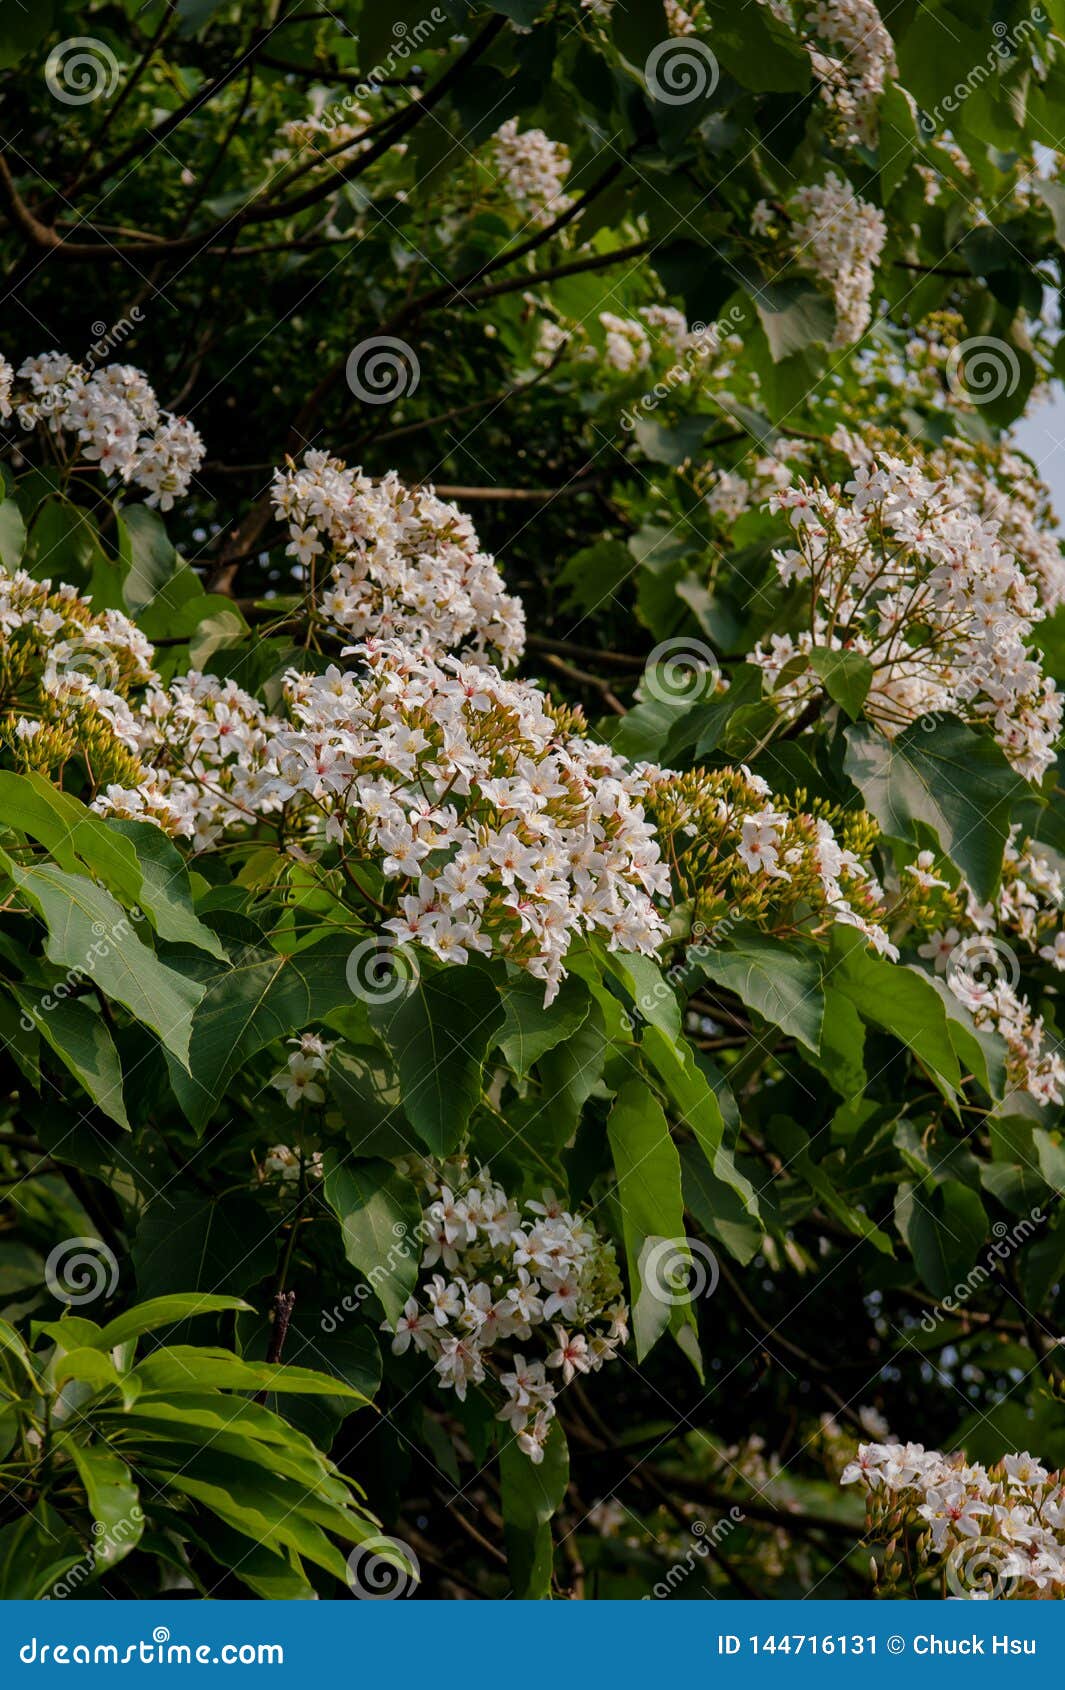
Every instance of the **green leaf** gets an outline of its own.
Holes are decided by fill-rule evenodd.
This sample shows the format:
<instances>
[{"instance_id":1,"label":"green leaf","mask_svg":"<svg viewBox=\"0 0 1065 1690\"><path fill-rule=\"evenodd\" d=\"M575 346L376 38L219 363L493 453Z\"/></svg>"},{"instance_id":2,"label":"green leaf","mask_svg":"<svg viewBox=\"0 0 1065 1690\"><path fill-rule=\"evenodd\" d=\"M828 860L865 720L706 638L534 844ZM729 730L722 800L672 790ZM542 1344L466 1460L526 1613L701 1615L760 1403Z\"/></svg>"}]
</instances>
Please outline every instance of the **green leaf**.
<instances>
[{"instance_id":1,"label":"green leaf","mask_svg":"<svg viewBox=\"0 0 1065 1690\"><path fill-rule=\"evenodd\" d=\"M742 1201L733 1188L717 1177L698 1147L689 1144L681 1147L682 1182L685 1205L706 1233L720 1244L743 1266L747 1266L760 1249L764 1236L763 1228L750 1217Z\"/></svg>"},{"instance_id":2,"label":"green leaf","mask_svg":"<svg viewBox=\"0 0 1065 1690\"><path fill-rule=\"evenodd\" d=\"M649 1240L685 1239L680 1161L660 1105L644 1083L632 1079L621 1088L607 1122L617 1181L617 1195L630 1280L634 1335L638 1358L641 1362L663 1332L670 1327L674 1307L656 1291L657 1281L644 1286L640 1263Z\"/></svg>"},{"instance_id":3,"label":"green leaf","mask_svg":"<svg viewBox=\"0 0 1065 1690\"><path fill-rule=\"evenodd\" d=\"M171 1396L204 1388L256 1391L263 1389L279 1394L308 1394L326 1396L343 1396L361 1403L368 1401L363 1392L338 1377L302 1367L246 1360L226 1350L198 1346L172 1345L157 1349L134 1369L144 1393L138 1403L138 1412L147 1412L150 1406L148 1393Z\"/></svg>"},{"instance_id":4,"label":"green leaf","mask_svg":"<svg viewBox=\"0 0 1065 1690\"><path fill-rule=\"evenodd\" d=\"M677 468L699 454L703 440L715 418L712 414L689 416L671 426L647 417L637 418L632 425L635 438L643 453L653 463ZM629 557L629 573L633 566Z\"/></svg>"},{"instance_id":5,"label":"green leaf","mask_svg":"<svg viewBox=\"0 0 1065 1690\"><path fill-rule=\"evenodd\" d=\"M181 853L168 836L152 823L116 818L108 821L107 828L125 837L133 845L140 882L137 901L149 916L159 937L169 942L189 944L221 960L226 956L221 940L196 916L188 870Z\"/></svg>"},{"instance_id":6,"label":"green leaf","mask_svg":"<svg viewBox=\"0 0 1065 1690\"><path fill-rule=\"evenodd\" d=\"M848 997L865 1020L883 1028L913 1052L948 1098L954 1098L961 1081L961 1072L943 1002L923 971L893 964L872 954L862 934L837 923L832 933L830 959L826 973L836 990Z\"/></svg>"},{"instance_id":7,"label":"green leaf","mask_svg":"<svg viewBox=\"0 0 1065 1690\"><path fill-rule=\"evenodd\" d=\"M860 715L872 683L874 671L868 658L858 653L824 648L814 648L809 655L809 665L820 679L833 702L839 705L852 720L856 720Z\"/></svg>"},{"instance_id":8,"label":"green leaf","mask_svg":"<svg viewBox=\"0 0 1065 1690\"><path fill-rule=\"evenodd\" d=\"M72 1437L61 1441L60 1446L71 1458L85 1487L91 1512L100 1530L93 1543L93 1558L97 1571L105 1571L116 1565L137 1546L144 1528L144 1515L140 1506L139 1490L126 1463L110 1450L97 1444L80 1446Z\"/></svg>"},{"instance_id":9,"label":"green leaf","mask_svg":"<svg viewBox=\"0 0 1065 1690\"><path fill-rule=\"evenodd\" d=\"M869 723L846 729L847 751L843 765L885 833L900 842L917 843L919 826L933 828L942 848L969 881L978 900L990 901L998 886L1013 804L1029 794L1027 784L1016 774L994 741L953 718L922 718L891 742Z\"/></svg>"},{"instance_id":10,"label":"green leaf","mask_svg":"<svg viewBox=\"0 0 1065 1690\"><path fill-rule=\"evenodd\" d=\"M750 283L749 290L774 363L779 363L812 345L826 346L835 334L836 318L831 301L806 282L791 278L771 283L759 279Z\"/></svg>"},{"instance_id":11,"label":"green leaf","mask_svg":"<svg viewBox=\"0 0 1065 1690\"><path fill-rule=\"evenodd\" d=\"M487 973L472 964L424 972L399 1002L374 1009L372 1015L396 1061L400 1078L404 1111L412 1127L434 1155L449 1156L459 1147L479 1095L484 1058L505 1018L499 994Z\"/></svg>"},{"instance_id":12,"label":"green leaf","mask_svg":"<svg viewBox=\"0 0 1065 1690\"><path fill-rule=\"evenodd\" d=\"M731 939L720 949L701 946L691 953L692 971L736 994L749 1007L782 1032L797 1039L815 1053L820 1047L824 1016L824 997L821 968L817 954L753 932Z\"/></svg>"},{"instance_id":13,"label":"green leaf","mask_svg":"<svg viewBox=\"0 0 1065 1690\"><path fill-rule=\"evenodd\" d=\"M958 1181L949 1180L934 1188L906 1183L900 1185L895 1202L895 1218L900 1233L910 1249L922 1281L933 1296L940 1299L951 1293L972 1269L977 1251L987 1235L987 1216L979 1196Z\"/></svg>"},{"instance_id":14,"label":"green leaf","mask_svg":"<svg viewBox=\"0 0 1065 1690\"><path fill-rule=\"evenodd\" d=\"M545 1009L543 985L523 970L514 969L500 995L505 1016L499 1035L498 1046L508 1064L518 1076L523 1076L548 1052L575 1035L588 1016L592 1001L582 982L571 974L563 983L553 1003Z\"/></svg>"},{"instance_id":15,"label":"green leaf","mask_svg":"<svg viewBox=\"0 0 1065 1690\"><path fill-rule=\"evenodd\" d=\"M621 983L640 1018L663 1032L671 1042L681 1037L681 1010L676 989L663 974L654 958L638 953L607 952L603 956L604 969Z\"/></svg>"},{"instance_id":16,"label":"green leaf","mask_svg":"<svg viewBox=\"0 0 1065 1690\"><path fill-rule=\"evenodd\" d=\"M896 82L889 82L879 103L879 133L880 189L882 202L886 206L915 160L921 156L916 103L910 93Z\"/></svg>"},{"instance_id":17,"label":"green leaf","mask_svg":"<svg viewBox=\"0 0 1065 1690\"><path fill-rule=\"evenodd\" d=\"M88 975L105 995L124 1005L134 1017L155 1031L166 1049L184 1064L188 1056L193 1013L202 996L202 988L163 963L137 936L123 907L107 892L82 876L71 875L50 864L23 870L1 851L0 862L22 895L39 912L47 928L46 955L57 966Z\"/></svg>"},{"instance_id":18,"label":"green leaf","mask_svg":"<svg viewBox=\"0 0 1065 1690\"><path fill-rule=\"evenodd\" d=\"M55 1594L67 1574L77 1567L81 1576L70 1585L76 1591L85 1577L85 1548L58 1514L43 1502L0 1529L0 1599L5 1601L24 1600L40 1600Z\"/></svg>"},{"instance_id":19,"label":"green leaf","mask_svg":"<svg viewBox=\"0 0 1065 1690\"><path fill-rule=\"evenodd\" d=\"M582 549L571 557L557 576L558 585L567 589L565 603L583 612L590 613L609 605L620 587L634 572L633 558L627 546L617 540L604 540Z\"/></svg>"},{"instance_id":20,"label":"green leaf","mask_svg":"<svg viewBox=\"0 0 1065 1690\"><path fill-rule=\"evenodd\" d=\"M679 1123L693 1133L713 1177L733 1191L756 1224L760 1216L756 1194L748 1179L740 1172L724 1139L725 1125L721 1104L710 1082L698 1064L694 1052L684 1039L674 1044L658 1028L647 1027L641 1041L641 1053L650 1062L676 1110Z\"/></svg>"},{"instance_id":21,"label":"green leaf","mask_svg":"<svg viewBox=\"0 0 1065 1690\"><path fill-rule=\"evenodd\" d=\"M158 827L146 822L102 820L77 799L32 770L23 776L0 770L0 816L4 824L44 845L62 869L70 873L85 872L103 883L123 904L143 908L162 939L192 943L220 957L224 954L217 938L198 921L192 907L188 876L181 853Z\"/></svg>"},{"instance_id":22,"label":"green leaf","mask_svg":"<svg viewBox=\"0 0 1065 1690\"><path fill-rule=\"evenodd\" d=\"M747 90L804 93L809 88L811 75L808 57L801 48L794 33L767 10L760 7L738 13L731 0L710 0L707 6L708 38L723 67Z\"/></svg>"},{"instance_id":23,"label":"green leaf","mask_svg":"<svg viewBox=\"0 0 1065 1690\"><path fill-rule=\"evenodd\" d=\"M827 1210L856 1236L866 1239L883 1254L893 1257L894 1249L891 1241L864 1212L847 1202L837 1188L839 1168L827 1168L815 1162L811 1153L811 1139L796 1122L776 1115L770 1123L770 1135L775 1146L781 1150L786 1158L789 1171L793 1171L811 1187Z\"/></svg>"},{"instance_id":24,"label":"green leaf","mask_svg":"<svg viewBox=\"0 0 1065 1690\"><path fill-rule=\"evenodd\" d=\"M177 1285L190 1292L203 1288L204 1292L236 1295L256 1285L275 1265L276 1252L263 1209L248 1192L235 1191L212 1198L193 1192L175 1193L172 1188L153 1197L138 1226L132 1252L139 1292L153 1300L175 1292Z\"/></svg>"},{"instance_id":25,"label":"green leaf","mask_svg":"<svg viewBox=\"0 0 1065 1690\"><path fill-rule=\"evenodd\" d=\"M574 1033L543 1055L536 1065L542 1092L533 1124L536 1132L541 1133L551 1146L560 1148L569 1143L577 1129L586 1102L601 1079L612 1043L599 1004L593 1002L584 1021Z\"/></svg>"},{"instance_id":26,"label":"green leaf","mask_svg":"<svg viewBox=\"0 0 1065 1690\"><path fill-rule=\"evenodd\" d=\"M0 565L9 572L14 572L21 562L25 546L26 536L25 523L18 505L11 498L4 498L0 504Z\"/></svg>"},{"instance_id":27,"label":"green leaf","mask_svg":"<svg viewBox=\"0 0 1065 1690\"><path fill-rule=\"evenodd\" d=\"M159 1296L143 1302L108 1323L94 1340L95 1347L107 1351L143 1334L200 1315L245 1310L250 1306L239 1298L196 1291Z\"/></svg>"},{"instance_id":28,"label":"green leaf","mask_svg":"<svg viewBox=\"0 0 1065 1690\"><path fill-rule=\"evenodd\" d=\"M864 1091L867 1080L864 1058L865 1028L855 1003L842 991L828 983L825 995L825 1010L820 1048L817 1053L810 1053L809 1060L827 1079L842 1099L849 1100Z\"/></svg>"},{"instance_id":29,"label":"green leaf","mask_svg":"<svg viewBox=\"0 0 1065 1690\"><path fill-rule=\"evenodd\" d=\"M368 1288L377 1294L391 1323L395 1323L416 1286L422 1244L420 1203L414 1186L387 1161L337 1162L336 1153L329 1152L322 1194L340 1222L345 1256L365 1277Z\"/></svg>"},{"instance_id":30,"label":"green leaf","mask_svg":"<svg viewBox=\"0 0 1065 1690\"><path fill-rule=\"evenodd\" d=\"M509 1438L500 1451L501 1495L508 1563L515 1597L528 1599L549 1597L552 1566L552 1542L549 1522L564 1501L569 1481L569 1453L561 1420L552 1420L544 1446L543 1462L534 1465L520 1449L515 1438Z\"/></svg>"},{"instance_id":31,"label":"green leaf","mask_svg":"<svg viewBox=\"0 0 1065 1690\"><path fill-rule=\"evenodd\" d=\"M265 1475L261 1468L226 1457L223 1467L200 1459L168 1475L168 1486L192 1498L219 1516L221 1520L260 1546L294 1551L343 1581L346 1573L346 1560L314 1519L304 1491L297 1484ZM348 1536L361 1535L349 1529Z\"/></svg>"},{"instance_id":32,"label":"green leaf","mask_svg":"<svg viewBox=\"0 0 1065 1690\"><path fill-rule=\"evenodd\" d=\"M109 1355L93 1347L84 1347L69 1350L55 1356L49 1367L50 1376L57 1386L69 1380L76 1380L90 1385L93 1391L113 1390L122 1394L124 1401L134 1402L140 1386L135 1380L129 1387L129 1375L121 1375Z\"/></svg>"},{"instance_id":33,"label":"green leaf","mask_svg":"<svg viewBox=\"0 0 1065 1690\"><path fill-rule=\"evenodd\" d=\"M123 591L127 608L134 615L143 610L161 595L182 565L177 553L169 538L162 518L158 511L144 504L126 506L116 520L119 557L126 570Z\"/></svg>"},{"instance_id":34,"label":"green leaf","mask_svg":"<svg viewBox=\"0 0 1065 1690\"><path fill-rule=\"evenodd\" d=\"M123 1079L120 1061L111 1034L99 1008L95 1003L71 999L56 999L45 1009L29 991L13 985L12 992L23 1014L31 1018L40 1034L101 1110L125 1130L130 1130L123 1094Z\"/></svg>"},{"instance_id":35,"label":"green leaf","mask_svg":"<svg viewBox=\"0 0 1065 1690\"><path fill-rule=\"evenodd\" d=\"M276 1039L284 1039L354 1000L347 969L354 945L352 935L323 928L315 934L313 943L285 955L267 946L253 944L236 951L229 966L209 976L193 1021L187 1076L171 1071L181 1106L195 1129L202 1129L229 1082L257 1052Z\"/></svg>"},{"instance_id":36,"label":"green leaf","mask_svg":"<svg viewBox=\"0 0 1065 1690\"><path fill-rule=\"evenodd\" d=\"M64 871L88 873L102 881L116 896L128 904L135 904L140 896L141 876L133 848L115 836L109 826L76 798L57 787L35 771L22 775L0 770L0 818L5 826L36 840L45 847Z\"/></svg>"}]
</instances>

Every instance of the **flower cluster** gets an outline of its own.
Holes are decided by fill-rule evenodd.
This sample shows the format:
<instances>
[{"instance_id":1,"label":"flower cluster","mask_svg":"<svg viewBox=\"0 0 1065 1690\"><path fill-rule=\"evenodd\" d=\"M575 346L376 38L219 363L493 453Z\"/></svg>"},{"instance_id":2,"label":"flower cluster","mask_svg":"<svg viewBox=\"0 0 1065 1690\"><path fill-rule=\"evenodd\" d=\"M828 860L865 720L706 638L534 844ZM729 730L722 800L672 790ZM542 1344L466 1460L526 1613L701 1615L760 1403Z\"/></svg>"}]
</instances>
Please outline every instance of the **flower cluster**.
<instances>
[{"instance_id":1,"label":"flower cluster","mask_svg":"<svg viewBox=\"0 0 1065 1690\"><path fill-rule=\"evenodd\" d=\"M928 877L916 923L926 936L916 952L938 972L972 1015L976 1026L993 1028L1005 1041L1008 1053L1007 1072L1011 1085L1044 1104L1065 1102L1065 1063L1048 1037L1045 1023L1019 985L1020 967L1015 953L999 935L1004 934L1059 972L1065 970L1065 931L1062 926L1065 897L1061 872L1048 848L1030 839L1021 840L1015 827L1006 846L1002 882L992 903L979 903L963 879L955 888L938 878Z\"/></svg>"},{"instance_id":2,"label":"flower cluster","mask_svg":"<svg viewBox=\"0 0 1065 1690\"><path fill-rule=\"evenodd\" d=\"M781 580L810 582L811 626L797 636L774 636L751 653L781 697L797 708L819 685L800 659L816 645L866 656L874 673L864 710L890 736L925 713L947 711L990 725L999 744L1020 774L1039 779L1052 761L1061 718L1061 701L1026 644L1043 613L1036 584L1002 538L997 520L980 517L950 478L935 478L921 465L884 452L874 454L851 436L836 439L854 471L844 486L801 479L772 497L770 507L786 514L796 544L773 554Z\"/></svg>"},{"instance_id":3,"label":"flower cluster","mask_svg":"<svg viewBox=\"0 0 1065 1690\"><path fill-rule=\"evenodd\" d=\"M1027 1452L1009 1455L990 1468L967 1462L963 1454L945 1455L917 1444L873 1443L859 1445L857 1458L842 1472L842 1484L860 1483L866 1490L869 1533L888 1544L884 1573L889 1595L908 1577L915 1582L912 1563L942 1575L947 1591L956 1597L971 1599L1031 1598L1065 1594L1065 1474L1050 1472ZM912 1550L910 1573L896 1546L903 1537Z\"/></svg>"},{"instance_id":4,"label":"flower cluster","mask_svg":"<svg viewBox=\"0 0 1065 1690\"><path fill-rule=\"evenodd\" d=\"M622 318L611 312L601 312L598 319L605 332L604 359L610 367L624 375L646 368L651 361L651 346L646 330L640 322L631 318Z\"/></svg>"},{"instance_id":5,"label":"flower cluster","mask_svg":"<svg viewBox=\"0 0 1065 1690\"><path fill-rule=\"evenodd\" d=\"M492 166L504 190L525 219L536 227L547 227L573 203L564 190L564 184L571 168L571 162L566 148L548 137L542 129L533 128L520 132L516 117L504 123L491 139Z\"/></svg>"},{"instance_id":6,"label":"flower cluster","mask_svg":"<svg viewBox=\"0 0 1065 1690\"><path fill-rule=\"evenodd\" d=\"M690 11L681 6L678 0L663 0L665 15L670 35L676 37L686 36L694 33L705 24L704 8L700 0L695 0Z\"/></svg>"},{"instance_id":7,"label":"flower cluster","mask_svg":"<svg viewBox=\"0 0 1065 1690\"><path fill-rule=\"evenodd\" d=\"M742 467L734 469L723 468L711 461L703 474L712 473L711 485L705 496L705 507L727 533L747 511L763 508L775 492L783 491L792 481L796 464L804 460L808 450L802 442L782 438L771 445L767 451L744 460Z\"/></svg>"},{"instance_id":8,"label":"flower cluster","mask_svg":"<svg viewBox=\"0 0 1065 1690\"><path fill-rule=\"evenodd\" d=\"M102 813L154 821L175 835L188 839L196 851L203 851L227 831L247 825L281 807L269 784L277 774L270 747L281 724L234 681L192 671L175 679L167 689L154 684L141 700L134 724L135 744L143 772L133 782L107 782L93 805Z\"/></svg>"},{"instance_id":9,"label":"flower cluster","mask_svg":"<svg viewBox=\"0 0 1065 1690\"><path fill-rule=\"evenodd\" d=\"M377 864L399 913L385 924L398 941L422 945L444 961L465 962L472 952L501 954L547 984L549 1001L564 975L564 957L577 934L599 931L612 948L653 952L665 931L653 899L668 892L668 876L641 804L647 777L604 746L577 735L534 686L504 680L493 668L422 654L396 643L368 642L358 649L369 673L290 674L286 682L292 726L282 728L268 747L279 773L267 788L271 799L298 808L348 860Z\"/></svg>"},{"instance_id":10,"label":"flower cluster","mask_svg":"<svg viewBox=\"0 0 1065 1690\"><path fill-rule=\"evenodd\" d=\"M801 792L788 802L774 798L766 782L742 767L659 775L645 800L673 878L677 900L691 903L692 927L712 943L737 922L750 922L781 937L824 934L835 921L859 928L876 950L894 960L899 956L884 927L885 895L865 861L876 838L876 826L865 812L805 810Z\"/></svg>"},{"instance_id":11,"label":"flower cluster","mask_svg":"<svg viewBox=\"0 0 1065 1690\"><path fill-rule=\"evenodd\" d=\"M273 500L276 512L289 528L288 553L309 572L313 591L320 557L333 568L328 583L316 598L317 610L329 624L358 640L368 635L402 639L440 652L458 648L466 658L494 653L506 667L518 660L524 645L524 618L519 600L507 594L493 557L481 551L472 522L457 507L438 498L431 488L406 488L393 471L377 481L319 451L309 451L301 464L274 472Z\"/></svg>"},{"instance_id":12,"label":"flower cluster","mask_svg":"<svg viewBox=\"0 0 1065 1690\"><path fill-rule=\"evenodd\" d=\"M89 373L64 354L52 352L25 359L15 377L9 364L0 357L0 416L14 415L27 432L44 425L59 442L76 441L79 455L97 466L103 474L148 490L147 503L166 511L185 493L205 454L202 439L191 423L160 408L153 388L141 372L132 366L117 364Z\"/></svg>"},{"instance_id":13,"label":"flower cluster","mask_svg":"<svg viewBox=\"0 0 1065 1690\"><path fill-rule=\"evenodd\" d=\"M586 1221L566 1210L551 1190L520 1207L482 1168L472 1172L464 1162L418 1165L424 1191L423 1232L428 1241L421 1264L425 1276L396 1323L382 1323L393 1334L392 1352L402 1354L412 1346L432 1359L440 1385L464 1401L468 1388L490 1382L503 1401L496 1417L507 1424L521 1451L535 1464L541 1463L558 1393L576 1377L598 1370L628 1338L628 1317L613 1249Z\"/></svg>"},{"instance_id":14,"label":"flower cluster","mask_svg":"<svg viewBox=\"0 0 1065 1690\"><path fill-rule=\"evenodd\" d=\"M782 237L796 262L831 290L836 312L836 330L829 344L831 349L844 349L857 342L870 324L876 270L886 237L887 227L883 212L860 198L848 182L835 172L829 172L823 183L804 186L791 196L784 208L773 208L765 199L756 206L751 223L757 233Z\"/></svg>"},{"instance_id":15,"label":"flower cluster","mask_svg":"<svg viewBox=\"0 0 1065 1690\"><path fill-rule=\"evenodd\" d=\"M1029 459L1008 444L980 444L952 436L927 456L929 475L951 479L959 497L985 521L996 526L1001 543L1016 556L1028 577L1038 588L1040 603L1048 615L1065 602L1065 556L1048 490Z\"/></svg>"},{"instance_id":16,"label":"flower cluster","mask_svg":"<svg viewBox=\"0 0 1065 1690\"><path fill-rule=\"evenodd\" d=\"M67 764L81 762L94 783L140 779L136 754L139 738L139 716L131 695L154 679L152 646L130 620L116 609L96 614L72 586L34 579L21 570L9 574L0 572L0 743L20 768L32 769L60 781Z\"/></svg>"},{"instance_id":17,"label":"flower cluster","mask_svg":"<svg viewBox=\"0 0 1065 1690\"><path fill-rule=\"evenodd\" d=\"M818 4L804 13L802 24L813 69L820 84L821 97L828 107L845 143L876 146L878 108L887 80L897 75L894 44L873 0L818 0Z\"/></svg>"},{"instance_id":18,"label":"flower cluster","mask_svg":"<svg viewBox=\"0 0 1065 1690\"><path fill-rule=\"evenodd\" d=\"M326 108L327 92L324 88L316 91L312 109L302 116L283 123L278 132L280 144L273 154L272 163L283 164L308 153L323 159L341 152L352 158L371 144L363 134L372 121L371 114L362 106L345 98L332 112ZM334 112L340 109L346 110L347 119L342 121Z\"/></svg>"}]
</instances>

